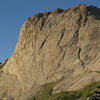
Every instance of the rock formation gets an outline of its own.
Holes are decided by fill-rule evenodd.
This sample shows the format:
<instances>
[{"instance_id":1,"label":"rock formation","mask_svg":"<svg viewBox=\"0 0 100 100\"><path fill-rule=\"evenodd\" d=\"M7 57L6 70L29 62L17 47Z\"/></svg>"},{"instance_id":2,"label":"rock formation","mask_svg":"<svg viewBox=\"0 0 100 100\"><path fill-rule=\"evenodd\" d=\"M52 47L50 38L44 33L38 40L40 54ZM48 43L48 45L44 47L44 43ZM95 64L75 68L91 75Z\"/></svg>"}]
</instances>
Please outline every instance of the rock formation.
<instances>
[{"instance_id":1,"label":"rock formation","mask_svg":"<svg viewBox=\"0 0 100 100\"><path fill-rule=\"evenodd\" d=\"M68 10L56 9L55 11L51 12L40 13L32 17L28 18L28 19L24 24L22 27L17 45L12 57L10 58L9 59L0 71L0 98L1 98L5 97L10 99L8 100L28 100L32 96L37 94L40 90L42 85L53 82L57 82L53 89L53 93L57 93L61 91L73 91L78 90L91 83L96 81L100 81L100 9L92 6L80 5L76 7Z\"/></svg>"},{"instance_id":2,"label":"rock formation","mask_svg":"<svg viewBox=\"0 0 100 100\"><path fill-rule=\"evenodd\" d=\"M0 63L0 68L1 68L5 65L8 60L7 58L3 63Z\"/></svg>"}]
</instances>

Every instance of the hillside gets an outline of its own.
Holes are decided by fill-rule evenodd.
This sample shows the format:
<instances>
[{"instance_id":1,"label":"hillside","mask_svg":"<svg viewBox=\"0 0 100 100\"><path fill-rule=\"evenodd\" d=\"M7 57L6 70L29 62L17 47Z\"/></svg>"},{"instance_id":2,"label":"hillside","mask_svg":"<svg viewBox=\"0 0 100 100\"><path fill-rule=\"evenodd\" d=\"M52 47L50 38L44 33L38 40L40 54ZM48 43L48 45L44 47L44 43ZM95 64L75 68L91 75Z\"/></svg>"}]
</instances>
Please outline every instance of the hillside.
<instances>
[{"instance_id":1,"label":"hillside","mask_svg":"<svg viewBox=\"0 0 100 100\"><path fill-rule=\"evenodd\" d=\"M50 88L51 87L53 83L52 92L53 94L57 94L62 92L65 91L76 91L80 90L88 85L93 83L96 82L100 82L100 8L97 8L93 6L79 5L79 6L67 10L57 9L55 11L51 12L40 13L29 18L27 20L23 25L21 29L19 39L12 57L7 60L0 69L0 99L3 100L2 98L8 98L8 100L30 100L34 95L34 97L42 93L43 87L47 84L51 84Z\"/></svg>"}]
</instances>

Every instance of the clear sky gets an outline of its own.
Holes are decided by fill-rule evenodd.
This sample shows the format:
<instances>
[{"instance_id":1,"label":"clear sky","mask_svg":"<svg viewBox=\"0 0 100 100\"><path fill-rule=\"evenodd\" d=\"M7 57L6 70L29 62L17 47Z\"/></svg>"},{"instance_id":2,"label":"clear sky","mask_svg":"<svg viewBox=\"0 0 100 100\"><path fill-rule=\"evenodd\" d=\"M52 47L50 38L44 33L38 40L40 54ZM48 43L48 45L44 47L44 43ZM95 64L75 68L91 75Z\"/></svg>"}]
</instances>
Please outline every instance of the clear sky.
<instances>
[{"instance_id":1,"label":"clear sky","mask_svg":"<svg viewBox=\"0 0 100 100\"><path fill-rule=\"evenodd\" d=\"M77 5L82 4L92 5L96 6L100 8L100 0L0 0L0 62L4 61L6 58L11 57L12 54L15 48L19 35L20 30L22 25L28 17L32 16L37 13L41 12L52 11L58 8L66 9L71 8Z\"/></svg>"}]
</instances>

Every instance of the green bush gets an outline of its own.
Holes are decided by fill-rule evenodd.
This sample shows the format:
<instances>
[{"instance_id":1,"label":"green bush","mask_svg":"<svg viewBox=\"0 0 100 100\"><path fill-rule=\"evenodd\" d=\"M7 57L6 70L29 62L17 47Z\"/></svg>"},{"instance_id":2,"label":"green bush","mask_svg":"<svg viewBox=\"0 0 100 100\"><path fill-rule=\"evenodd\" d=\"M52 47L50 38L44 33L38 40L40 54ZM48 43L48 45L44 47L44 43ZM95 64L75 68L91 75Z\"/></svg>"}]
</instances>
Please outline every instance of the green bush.
<instances>
[{"instance_id":1,"label":"green bush","mask_svg":"<svg viewBox=\"0 0 100 100\"><path fill-rule=\"evenodd\" d=\"M78 91L69 91L71 92L67 91L63 91L59 93L55 94L51 93L53 92L53 88L56 84L57 83L52 83L46 84L42 86L41 93L36 96L35 99L36 100L78 100L76 99L86 100L88 98L92 98L89 100L93 100L92 99L96 91L98 91L98 86L100 89L100 82L96 83L93 83L89 85L88 85L84 88ZM32 100L34 100L33 98Z\"/></svg>"}]
</instances>

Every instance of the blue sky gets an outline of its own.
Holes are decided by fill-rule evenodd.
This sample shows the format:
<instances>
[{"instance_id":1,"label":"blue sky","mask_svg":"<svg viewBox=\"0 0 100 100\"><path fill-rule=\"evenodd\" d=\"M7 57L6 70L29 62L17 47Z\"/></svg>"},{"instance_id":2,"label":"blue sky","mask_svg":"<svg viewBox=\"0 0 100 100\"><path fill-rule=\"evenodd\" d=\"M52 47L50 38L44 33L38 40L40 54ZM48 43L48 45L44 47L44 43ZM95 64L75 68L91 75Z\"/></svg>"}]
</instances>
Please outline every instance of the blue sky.
<instances>
[{"instance_id":1,"label":"blue sky","mask_svg":"<svg viewBox=\"0 0 100 100\"><path fill-rule=\"evenodd\" d=\"M66 9L71 8L77 5L82 4L92 5L96 6L100 8L100 0L0 0L0 62L4 61L6 58L11 57L12 54L15 48L19 35L20 30L22 25L28 17L32 16L37 13L41 12L52 11L58 8Z\"/></svg>"}]
</instances>

